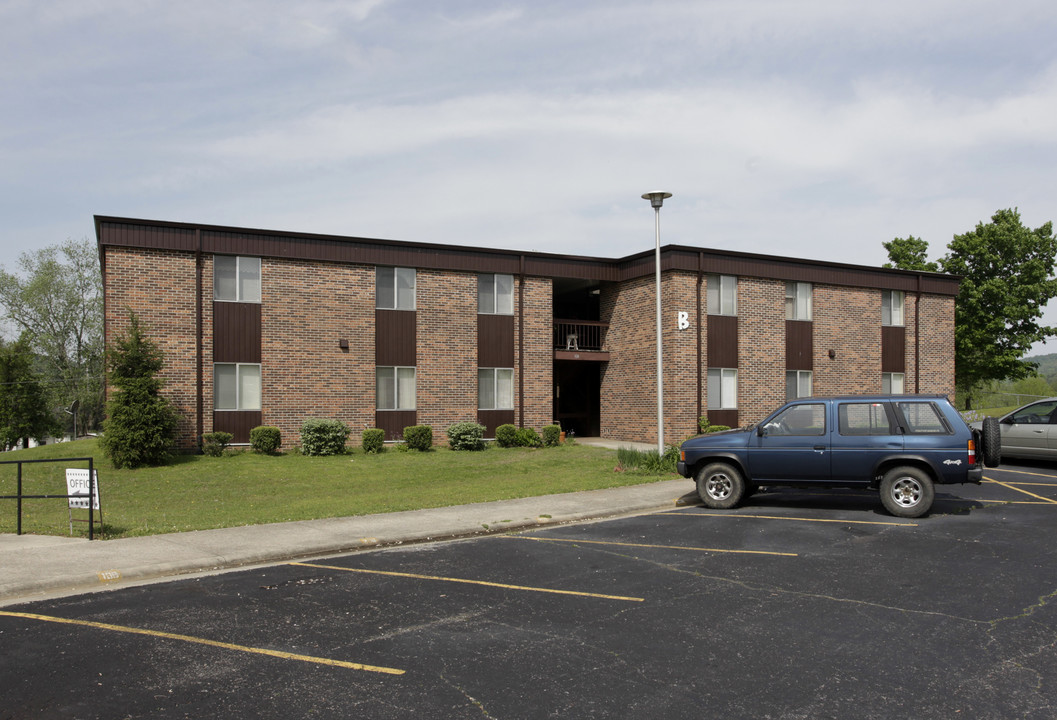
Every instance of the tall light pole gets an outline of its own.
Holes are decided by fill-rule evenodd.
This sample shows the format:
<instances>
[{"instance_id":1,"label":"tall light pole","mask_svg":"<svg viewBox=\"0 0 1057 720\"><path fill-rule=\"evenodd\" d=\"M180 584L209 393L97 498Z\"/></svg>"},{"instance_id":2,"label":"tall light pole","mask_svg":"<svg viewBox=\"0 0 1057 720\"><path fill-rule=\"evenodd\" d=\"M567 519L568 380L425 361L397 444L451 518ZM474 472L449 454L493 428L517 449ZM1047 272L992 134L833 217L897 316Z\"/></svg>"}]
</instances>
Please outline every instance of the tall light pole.
<instances>
[{"instance_id":1,"label":"tall light pole","mask_svg":"<svg viewBox=\"0 0 1057 720\"><path fill-rule=\"evenodd\" d=\"M661 285L660 244L660 212L664 199L671 197L672 193L661 191L652 191L642 195L642 199L649 199L655 212L655 273L656 295L656 365L657 387L657 420L658 426L657 437L658 455L664 456L663 407L663 383Z\"/></svg>"}]
</instances>

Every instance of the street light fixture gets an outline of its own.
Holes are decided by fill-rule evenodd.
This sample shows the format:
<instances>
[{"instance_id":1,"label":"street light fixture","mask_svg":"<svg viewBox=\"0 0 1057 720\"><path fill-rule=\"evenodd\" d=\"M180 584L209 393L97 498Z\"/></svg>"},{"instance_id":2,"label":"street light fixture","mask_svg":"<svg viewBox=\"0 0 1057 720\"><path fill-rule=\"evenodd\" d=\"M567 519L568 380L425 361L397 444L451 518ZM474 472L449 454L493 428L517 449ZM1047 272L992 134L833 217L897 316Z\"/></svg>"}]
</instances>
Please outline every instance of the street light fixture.
<instances>
[{"instance_id":1,"label":"street light fixture","mask_svg":"<svg viewBox=\"0 0 1057 720\"><path fill-rule=\"evenodd\" d=\"M672 193L661 191L652 191L642 195L642 199L649 199L655 212L655 273L656 295L656 365L657 387L657 420L658 424L657 437L658 454L663 457L664 453L663 424L663 385L661 287L660 242L660 211L664 200L671 197Z\"/></svg>"}]
</instances>

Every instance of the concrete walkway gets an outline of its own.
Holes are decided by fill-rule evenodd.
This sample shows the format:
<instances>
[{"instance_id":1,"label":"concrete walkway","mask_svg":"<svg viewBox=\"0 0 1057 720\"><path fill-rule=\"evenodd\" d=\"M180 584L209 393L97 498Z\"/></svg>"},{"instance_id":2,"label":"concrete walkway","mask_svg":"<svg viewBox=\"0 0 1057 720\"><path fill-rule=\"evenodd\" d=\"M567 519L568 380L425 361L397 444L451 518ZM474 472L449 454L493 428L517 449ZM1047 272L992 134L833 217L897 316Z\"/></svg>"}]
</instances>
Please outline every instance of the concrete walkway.
<instances>
[{"instance_id":1,"label":"concrete walkway","mask_svg":"<svg viewBox=\"0 0 1057 720\"><path fill-rule=\"evenodd\" d=\"M0 606L52 596L85 592L136 582L355 551L360 549L453 538L631 514L696 502L691 481L676 479L635 486L386 514L273 524L100 541L36 535L0 535Z\"/></svg>"}]
</instances>

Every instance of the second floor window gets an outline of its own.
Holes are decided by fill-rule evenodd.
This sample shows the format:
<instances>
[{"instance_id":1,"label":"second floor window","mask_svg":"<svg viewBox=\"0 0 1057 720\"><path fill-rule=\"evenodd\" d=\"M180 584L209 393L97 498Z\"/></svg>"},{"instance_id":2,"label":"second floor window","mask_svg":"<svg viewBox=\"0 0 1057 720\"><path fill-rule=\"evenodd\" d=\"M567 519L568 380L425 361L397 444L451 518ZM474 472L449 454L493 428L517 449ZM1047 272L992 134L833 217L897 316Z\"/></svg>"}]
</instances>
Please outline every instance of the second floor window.
<instances>
[{"instance_id":1,"label":"second floor window","mask_svg":"<svg viewBox=\"0 0 1057 720\"><path fill-rule=\"evenodd\" d=\"M506 274L493 274L489 273L478 275L478 314L490 314L513 315L513 276Z\"/></svg>"},{"instance_id":2,"label":"second floor window","mask_svg":"<svg viewBox=\"0 0 1057 720\"><path fill-rule=\"evenodd\" d=\"M882 325L889 326L904 326L904 295L903 291L882 291Z\"/></svg>"},{"instance_id":3,"label":"second floor window","mask_svg":"<svg viewBox=\"0 0 1057 720\"><path fill-rule=\"evenodd\" d=\"M416 271L412 268L386 267L378 267L376 278L376 308L381 309L412 310L416 309Z\"/></svg>"},{"instance_id":4,"label":"second floor window","mask_svg":"<svg viewBox=\"0 0 1057 720\"><path fill-rule=\"evenodd\" d=\"M803 320L808 321L812 320L812 283L796 282L787 282L785 294L786 320Z\"/></svg>"},{"instance_id":5,"label":"second floor window","mask_svg":"<svg viewBox=\"0 0 1057 720\"><path fill-rule=\"evenodd\" d=\"M214 297L215 301L261 303L261 259L256 257L229 256L217 255L214 259Z\"/></svg>"},{"instance_id":6,"label":"second floor window","mask_svg":"<svg viewBox=\"0 0 1057 720\"><path fill-rule=\"evenodd\" d=\"M217 363L214 367L214 410L261 410L261 364L225 363Z\"/></svg>"},{"instance_id":7,"label":"second floor window","mask_svg":"<svg viewBox=\"0 0 1057 720\"><path fill-rule=\"evenodd\" d=\"M707 314L737 316L737 276L710 274L706 276L707 290Z\"/></svg>"}]
</instances>

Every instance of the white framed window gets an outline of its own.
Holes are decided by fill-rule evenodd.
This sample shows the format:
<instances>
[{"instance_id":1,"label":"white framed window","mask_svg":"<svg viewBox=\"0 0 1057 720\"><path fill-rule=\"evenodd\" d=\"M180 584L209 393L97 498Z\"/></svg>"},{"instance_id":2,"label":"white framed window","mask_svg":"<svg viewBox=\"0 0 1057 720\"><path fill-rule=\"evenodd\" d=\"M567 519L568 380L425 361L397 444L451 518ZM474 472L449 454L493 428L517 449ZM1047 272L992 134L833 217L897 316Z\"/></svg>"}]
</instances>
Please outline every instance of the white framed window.
<instances>
[{"instance_id":1,"label":"white framed window","mask_svg":"<svg viewBox=\"0 0 1057 720\"><path fill-rule=\"evenodd\" d=\"M489 314L512 315L514 304L514 290L513 276L508 274L495 274L487 273L478 275L478 314Z\"/></svg>"},{"instance_id":2,"label":"white framed window","mask_svg":"<svg viewBox=\"0 0 1057 720\"><path fill-rule=\"evenodd\" d=\"M812 371L796 370L791 370L786 372L786 397L787 401L812 396Z\"/></svg>"},{"instance_id":3,"label":"white framed window","mask_svg":"<svg viewBox=\"0 0 1057 720\"><path fill-rule=\"evenodd\" d=\"M803 282L787 282L785 294L786 320L812 320L813 313L812 302L812 284Z\"/></svg>"},{"instance_id":4,"label":"white framed window","mask_svg":"<svg viewBox=\"0 0 1057 720\"><path fill-rule=\"evenodd\" d=\"M905 380L905 373L882 373L882 393L887 394L905 394L904 386Z\"/></svg>"},{"instance_id":5,"label":"white framed window","mask_svg":"<svg viewBox=\"0 0 1057 720\"><path fill-rule=\"evenodd\" d=\"M887 326L904 326L904 309L905 297L903 291L890 291L886 290L882 292L882 325Z\"/></svg>"},{"instance_id":6,"label":"white framed window","mask_svg":"<svg viewBox=\"0 0 1057 720\"><path fill-rule=\"evenodd\" d=\"M376 308L381 309L410 310L416 310L416 270L412 268L388 267L379 266L377 270L376 279Z\"/></svg>"},{"instance_id":7,"label":"white framed window","mask_svg":"<svg viewBox=\"0 0 1057 720\"><path fill-rule=\"evenodd\" d=\"M707 314L733 316L737 316L737 276L709 274L706 276L707 292L706 302Z\"/></svg>"},{"instance_id":8,"label":"white framed window","mask_svg":"<svg viewBox=\"0 0 1057 720\"><path fill-rule=\"evenodd\" d=\"M228 302L261 303L261 259L257 257L215 255L214 260L214 300Z\"/></svg>"},{"instance_id":9,"label":"white framed window","mask_svg":"<svg viewBox=\"0 0 1057 720\"><path fill-rule=\"evenodd\" d=\"M478 382L479 394L478 407L482 410L502 410L514 408L514 401L513 380L514 372L512 368L478 368Z\"/></svg>"},{"instance_id":10,"label":"white framed window","mask_svg":"<svg viewBox=\"0 0 1057 720\"><path fill-rule=\"evenodd\" d=\"M261 365L250 363L215 363L214 368L214 410L261 410Z\"/></svg>"},{"instance_id":11,"label":"white framed window","mask_svg":"<svg viewBox=\"0 0 1057 720\"><path fill-rule=\"evenodd\" d=\"M737 409L737 379L738 373L737 369L721 368L710 368L707 373L708 410Z\"/></svg>"},{"instance_id":12,"label":"white framed window","mask_svg":"<svg viewBox=\"0 0 1057 720\"><path fill-rule=\"evenodd\" d=\"M416 410L416 395L415 391L416 373L416 367L384 367L376 367L376 406L378 410Z\"/></svg>"}]
</instances>

